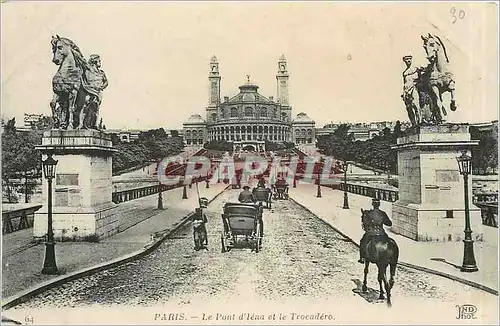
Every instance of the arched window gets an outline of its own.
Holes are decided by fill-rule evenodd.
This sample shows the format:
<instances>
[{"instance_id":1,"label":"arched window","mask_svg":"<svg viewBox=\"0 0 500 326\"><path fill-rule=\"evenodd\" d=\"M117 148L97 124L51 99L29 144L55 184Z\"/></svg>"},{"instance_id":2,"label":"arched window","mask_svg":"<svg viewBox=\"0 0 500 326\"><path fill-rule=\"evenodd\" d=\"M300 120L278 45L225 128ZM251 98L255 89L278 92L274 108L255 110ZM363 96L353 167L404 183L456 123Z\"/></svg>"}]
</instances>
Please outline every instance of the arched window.
<instances>
[{"instance_id":1,"label":"arched window","mask_svg":"<svg viewBox=\"0 0 500 326\"><path fill-rule=\"evenodd\" d=\"M253 116L253 109L250 107L246 107L245 110L245 116Z\"/></svg>"},{"instance_id":2,"label":"arched window","mask_svg":"<svg viewBox=\"0 0 500 326\"><path fill-rule=\"evenodd\" d=\"M308 129L307 132L308 136L312 136L312 129Z\"/></svg>"},{"instance_id":3,"label":"arched window","mask_svg":"<svg viewBox=\"0 0 500 326\"><path fill-rule=\"evenodd\" d=\"M278 110L279 109L275 108L273 110L273 118L278 118Z\"/></svg>"},{"instance_id":4,"label":"arched window","mask_svg":"<svg viewBox=\"0 0 500 326\"><path fill-rule=\"evenodd\" d=\"M285 121L287 120L287 116L286 112L282 112L281 114L281 118L284 122Z\"/></svg>"},{"instance_id":5,"label":"arched window","mask_svg":"<svg viewBox=\"0 0 500 326\"><path fill-rule=\"evenodd\" d=\"M268 115L267 109L266 107L262 107L260 112L260 116L263 117L267 117Z\"/></svg>"},{"instance_id":6,"label":"arched window","mask_svg":"<svg viewBox=\"0 0 500 326\"><path fill-rule=\"evenodd\" d=\"M231 118L238 117L238 112L237 108L233 107L230 110L230 114Z\"/></svg>"},{"instance_id":7,"label":"arched window","mask_svg":"<svg viewBox=\"0 0 500 326\"><path fill-rule=\"evenodd\" d=\"M188 130L186 132L186 138L191 138L191 132L192 131Z\"/></svg>"},{"instance_id":8,"label":"arched window","mask_svg":"<svg viewBox=\"0 0 500 326\"><path fill-rule=\"evenodd\" d=\"M212 113L211 115L211 119L214 123L217 119L217 114L216 113Z\"/></svg>"}]
</instances>

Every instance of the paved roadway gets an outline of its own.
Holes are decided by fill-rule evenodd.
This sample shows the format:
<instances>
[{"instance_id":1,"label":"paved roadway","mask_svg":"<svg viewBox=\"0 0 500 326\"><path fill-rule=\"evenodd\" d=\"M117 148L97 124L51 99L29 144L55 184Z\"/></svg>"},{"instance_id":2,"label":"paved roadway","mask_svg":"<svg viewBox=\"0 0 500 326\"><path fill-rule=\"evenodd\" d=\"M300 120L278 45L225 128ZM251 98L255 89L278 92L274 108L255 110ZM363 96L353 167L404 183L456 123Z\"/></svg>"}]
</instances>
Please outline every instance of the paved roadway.
<instances>
[{"instance_id":1,"label":"paved roadway","mask_svg":"<svg viewBox=\"0 0 500 326\"><path fill-rule=\"evenodd\" d=\"M363 265L357 263L358 251L355 246L315 217L290 201L275 202L272 211L266 210L264 214L265 236L261 253L255 253L248 249L234 249L227 253L221 253L220 234L222 226L220 216L224 203L236 199L238 190L228 190L211 203L208 212L209 250L196 252L193 248L191 229L186 227L178 232L173 238L166 241L153 253L137 261L89 276L52 289L15 308L20 309L63 307L83 307L98 304L102 306L149 306L166 303L193 304L200 302L258 302L291 300L295 298L309 300L333 300L361 307L377 302L378 290L375 265L371 265L368 282L369 290L366 294L357 293L355 289L359 288L363 275ZM444 303L448 307L469 302L475 298L485 296L482 292L446 279L398 266L392 295L394 306L403 301L432 305ZM380 301L379 307L386 306ZM454 322L454 314L449 321Z\"/></svg>"}]
</instances>

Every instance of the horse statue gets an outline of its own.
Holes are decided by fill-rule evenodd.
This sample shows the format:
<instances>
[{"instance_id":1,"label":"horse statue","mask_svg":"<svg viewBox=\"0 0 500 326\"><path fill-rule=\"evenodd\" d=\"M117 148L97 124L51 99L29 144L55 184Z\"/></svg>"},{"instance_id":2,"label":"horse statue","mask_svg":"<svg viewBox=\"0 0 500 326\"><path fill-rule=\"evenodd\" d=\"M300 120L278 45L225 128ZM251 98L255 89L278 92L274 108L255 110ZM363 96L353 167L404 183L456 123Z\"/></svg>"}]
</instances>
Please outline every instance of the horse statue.
<instances>
[{"instance_id":1,"label":"horse statue","mask_svg":"<svg viewBox=\"0 0 500 326\"><path fill-rule=\"evenodd\" d=\"M450 92L451 99L450 104L450 111L456 111L457 107L454 94L455 90L455 83L453 74L449 69L449 60L447 54L445 45L438 36L429 34L426 36L422 35L423 44L429 63L423 74L424 81L423 83L429 88L422 91L429 94L432 100L431 111L432 116L435 123L441 123L443 120L441 113L446 116L447 114L442 98L442 94L446 92Z\"/></svg>"},{"instance_id":2,"label":"horse statue","mask_svg":"<svg viewBox=\"0 0 500 326\"><path fill-rule=\"evenodd\" d=\"M96 69L92 62L87 62L78 46L72 40L56 35L51 41L53 55L52 62L60 67L52 79L53 95L50 105L54 121L54 127L61 129L80 129L84 128L89 129L96 129L98 108L101 101L100 93L107 85L107 81L103 72L98 67L100 67L100 59ZM96 75L101 75L101 78L95 78ZM96 60L91 56L94 61Z\"/></svg>"},{"instance_id":3,"label":"horse statue","mask_svg":"<svg viewBox=\"0 0 500 326\"><path fill-rule=\"evenodd\" d=\"M384 300L384 287L387 297L387 304L390 308L391 304L391 290L394 284L394 277L396 270L399 254L399 249L395 241L386 235L381 235L379 236L374 236L365 243L365 256L364 279L362 287L363 292L367 292L367 276L370 262L376 264L378 268L378 279L380 290L379 300ZM367 225L369 225L373 219L370 215L373 211L361 209L362 215L362 220L363 228ZM387 282L386 274L387 266L390 266L390 278Z\"/></svg>"}]
</instances>

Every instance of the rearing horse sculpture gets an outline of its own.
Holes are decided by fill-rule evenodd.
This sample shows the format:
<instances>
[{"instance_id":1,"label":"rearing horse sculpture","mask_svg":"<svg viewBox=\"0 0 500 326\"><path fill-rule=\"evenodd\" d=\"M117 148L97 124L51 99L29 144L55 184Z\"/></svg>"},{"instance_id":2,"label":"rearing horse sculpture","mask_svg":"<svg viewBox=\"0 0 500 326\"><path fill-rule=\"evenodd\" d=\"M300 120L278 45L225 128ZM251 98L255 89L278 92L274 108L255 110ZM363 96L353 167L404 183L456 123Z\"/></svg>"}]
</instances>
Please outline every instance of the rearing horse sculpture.
<instances>
[{"instance_id":1,"label":"rearing horse sculpture","mask_svg":"<svg viewBox=\"0 0 500 326\"><path fill-rule=\"evenodd\" d=\"M51 42L53 55L52 62L60 67L53 77L52 82L54 95L50 105L54 120L54 127L64 129L73 129L76 124L76 129L80 129L84 126L85 114L84 108L86 92L82 85L82 76L85 70L88 69L88 65L83 55L77 45L72 40L58 36L52 38Z\"/></svg>"},{"instance_id":2,"label":"rearing horse sculpture","mask_svg":"<svg viewBox=\"0 0 500 326\"><path fill-rule=\"evenodd\" d=\"M367 277L369 264L372 263L376 264L378 268L378 280L380 288L380 292L379 299L384 299L384 287L387 297L387 305L391 307L391 290L394 284L394 277L396 270L399 254L399 249L395 241L386 235L375 236L366 242L365 246L365 256L364 279L362 289L363 293L367 291ZM370 210L365 210L361 209L363 224L369 223L372 219L369 215L374 211ZM390 266L390 278L388 283L386 276L386 271L388 266Z\"/></svg>"},{"instance_id":3,"label":"rearing horse sculpture","mask_svg":"<svg viewBox=\"0 0 500 326\"><path fill-rule=\"evenodd\" d=\"M454 95L455 89L455 84L454 77L451 71L448 70L449 61L444 44L438 36L429 34L426 36L420 36L424 42L423 46L426 52L429 63L426 69L425 75L426 81L430 89L430 93L432 100L431 110L434 120L438 123L442 122L441 110L443 115L447 115L445 107L442 101L442 94L445 92L450 92L451 99L450 104L451 111L455 111L457 108Z\"/></svg>"}]
</instances>

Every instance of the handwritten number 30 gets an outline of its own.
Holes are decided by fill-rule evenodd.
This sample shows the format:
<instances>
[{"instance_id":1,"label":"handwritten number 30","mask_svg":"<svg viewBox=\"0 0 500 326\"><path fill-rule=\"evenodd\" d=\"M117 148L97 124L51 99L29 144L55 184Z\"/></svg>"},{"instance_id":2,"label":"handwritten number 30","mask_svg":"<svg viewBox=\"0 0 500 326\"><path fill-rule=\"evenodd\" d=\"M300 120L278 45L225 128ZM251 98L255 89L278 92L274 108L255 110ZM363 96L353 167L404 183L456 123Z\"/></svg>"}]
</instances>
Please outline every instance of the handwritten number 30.
<instances>
[{"instance_id":1,"label":"handwritten number 30","mask_svg":"<svg viewBox=\"0 0 500 326\"><path fill-rule=\"evenodd\" d=\"M452 22L453 24L457 22L457 20L462 19L464 19L466 15L465 11L461 9L461 10L458 11L458 18L457 15L457 9L454 7L452 7L450 11L451 14L454 19Z\"/></svg>"}]
</instances>

